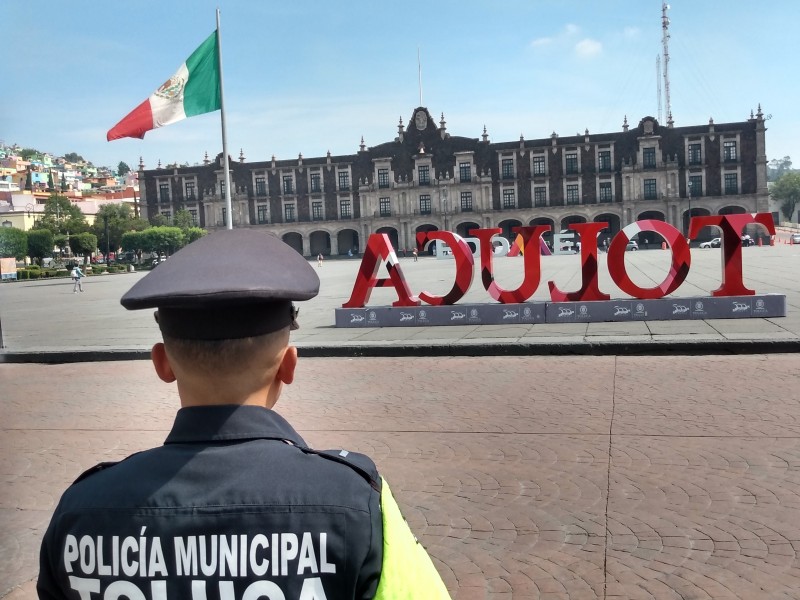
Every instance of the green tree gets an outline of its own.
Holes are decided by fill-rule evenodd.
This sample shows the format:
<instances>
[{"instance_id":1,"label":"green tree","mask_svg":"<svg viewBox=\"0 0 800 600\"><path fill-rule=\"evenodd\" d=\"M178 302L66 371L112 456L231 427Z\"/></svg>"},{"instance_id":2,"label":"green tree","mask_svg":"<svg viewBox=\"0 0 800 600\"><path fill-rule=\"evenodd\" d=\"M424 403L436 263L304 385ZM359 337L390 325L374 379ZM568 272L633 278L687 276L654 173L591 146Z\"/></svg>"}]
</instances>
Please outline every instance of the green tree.
<instances>
[{"instance_id":1,"label":"green tree","mask_svg":"<svg viewBox=\"0 0 800 600\"><path fill-rule=\"evenodd\" d=\"M42 218L34 225L34 229L48 229L54 234L64 234L68 233L73 234L82 233L88 230L88 226L85 217L79 208L71 203L69 199L63 196L52 194L46 202Z\"/></svg>"},{"instance_id":2,"label":"green tree","mask_svg":"<svg viewBox=\"0 0 800 600\"><path fill-rule=\"evenodd\" d=\"M800 200L800 172L787 172L780 177L771 187L770 192L773 198L783 202L781 210L784 215L790 222L795 214L795 210Z\"/></svg>"},{"instance_id":3,"label":"green tree","mask_svg":"<svg viewBox=\"0 0 800 600\"><path fill-rule=\"evenodd\" d=\"M119 176L123 176L130 172L131 170L129 166L124 162L120 161L117 168L117 173Z\"/></svg>"},{"instance_id":4,"label":"green tree","mask_svg":"<svg viewBox=\"0 0 800 600\"><path fill-rule=\"evenodd\" d=\"M782 177L784 173L791 171L792 162L789 156L785 156L781 159L773 159L768 162L768 181L776 181Z\"/></svg>"},{"instance_id":5,"label":"green tree","mask_svg":"<svg viewBox=\"0 0 800 600\"><path fill-rule=\"evenodd\" d=\"M184 233L186 244L192 243L193 242L207 234L207 232L205 229L198 227L189 227Z\"/></svg>"},{"instance_id":6,"label":"green tree","mask_svg":"<svg viewBox=\"0 0 800 600\"><path fill-rule=\"evenodd\" d=\"M145 251L144 243L145 243L144 231L129 231L124 233L123 232L120 245L123 251L128 252L136 252L138 256L141 251Z\"/></svg>"},{"instance_id":7,"label":"green tree","mask_svg":"<svg viewBox=\"0 0 800 600\"><path fill-rule=\"evenodd\" d=\"M133 217L131 207L126 204L106 204L99 209L90 231L95 234L98 240L99 247L104 254L106 250L106 219L108 223L108 249L115 252L122 246L122 239L125 233L131 231L140 231L150 227L149 223L145 220Z\"/></svg>"},{"instance_id":8,"label":"green tree","mask_svg":"<svg viewBox=\"0 0 800 600\"><path fill-rule=\"evenodd\" d=\"M24 189L28 191L32 191L32 176L30 171L28 171L26 175L26 177Z\"/></svg>"},{"instance_id":9,"label":"green tree","mask_svg":"<svg viewBox=\"0 0 800 600\"><path fill-rule=\"evenodd\" d=\"M74 235L70 235L69 244L73 254L84 256L84 261L86 263L91 254L97 250L98 239L94 234L87 232Z\"/></svg>"},{"instance_id":10,"label":"green tree","mask_svg":"<svg viewBox=\"0 0 800 600\"><path fill-rule=\"evenodd\" d=\"M43 258L52 256L55 243L53 234L50 230L44 229L39 230L32 230L27 232L28 254L34 260L41 264Z\"/></svg>"},{"instance_id":11,"label":"green tree","mask_svg":"<svg viewBox=\"0 0 800 600\"><path fill-rule=\"evenodd\" d=\"M142 232L142 250L146 252L154 252L170 255L182 247L185 243L185 237L182 231L176 227L156 226L158 227L152 227Z\"/></svg>"},{"instance_id":12,"label":"green tree","mask_svg":"<svg viewBox=\"0 0 800 600\"><path fill-rule=\"evenodd\" d=\"M21 260L28 254L28 239L26 233L22 230L10 227L0 227L0 257L7 258L15 258Z\"/></svg>"},{"instance_id":13,"label":"green tree","mask_svg":"<svg viewBox=\"0 0 800 600\"><path fill-rule=\"evenodd\" d=\"M64 155L64 159L68 161L73 163L80 162L84 162L84 161L83 157L73 152L71 152Z\"/></svg>"},{"instance_id":14,"label":"green tree","mask_svg":"<svg viewBox=\"0 0 800 600\"><path fill-rule=\"evenodd\" d=\"M55 186L53 177L52 172L48 172L48 190L52 192L55 192Z\"/></svg>"},{"instance_id":15,"label":"green tree","mask_svg":"<svg viewBox=\"0 0 800 600\"><path fill-rule=\"evenodd\" d=\"M63 193L67 190L67 186L65 178L65 175L62 173L61 177L60 188Z\"/></svg>"},{"instance_id":16,"label":"green tree","mask_svg":"<svg viewBox=\"0 0 800 600\"><path fill-rule=\"evenodd\" d=\"M152 226L157 227L162 227L169 226L169 219L165 216L159 213L152 216L149 219Z\"/></svg>"},{"instance_id":17,"label":"green tree","mask_svg":"<svg viewBox=\"0 0 800 600\"><path fill-rule=\"evenodd\" d=\"M20 151L19 155L23 160L27 161L38 156L40 153L36 149L30 148L24 148Z\"/></svg>"},{"instance_id":18,"label":"green tree","mask_svg":"<svg viewBox=\"0 0 800 600\"><path fill-rule=\"evenodd\" d=\"M193 221L191 213L185 209L180 209L175 212L173 219L173 225L179 228L183 231L187 230L193 225Z\"/></svg>"}]
</instances>

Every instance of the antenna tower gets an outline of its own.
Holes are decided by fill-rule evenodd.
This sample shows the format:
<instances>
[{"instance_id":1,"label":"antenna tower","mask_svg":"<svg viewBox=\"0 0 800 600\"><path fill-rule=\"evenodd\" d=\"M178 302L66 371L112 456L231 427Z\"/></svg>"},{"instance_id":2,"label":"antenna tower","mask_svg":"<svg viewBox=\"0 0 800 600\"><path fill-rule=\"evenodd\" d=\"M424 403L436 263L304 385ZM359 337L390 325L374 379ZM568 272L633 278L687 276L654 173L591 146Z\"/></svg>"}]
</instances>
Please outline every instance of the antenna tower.
<instances>
[{"instance_id":1,"label":"antenna tower","mask_svg":"<svg viewBox=\"0 0 800 600\"><path fill-rule=\"evenodd\" d=\"M670 100L669 71L669 26L670 22L666 12L671 8L666 2L662 2L662 38L664 61L664 83L665 105L666 114L668 125L672 122L671 104Z\"/></svg>"},{"instance_id":2,"label":"antenna tower","mask_svg":"<svg viewBox=\"0 0 800 600\"><path fill-rule=\"evenodd\" d=\"M656 58L657 84L657 108L658 106L657 119L659 124L663 123L662 116L662 99L661 76L661 59L659 54Z\"/></svg>"}]
</instances>

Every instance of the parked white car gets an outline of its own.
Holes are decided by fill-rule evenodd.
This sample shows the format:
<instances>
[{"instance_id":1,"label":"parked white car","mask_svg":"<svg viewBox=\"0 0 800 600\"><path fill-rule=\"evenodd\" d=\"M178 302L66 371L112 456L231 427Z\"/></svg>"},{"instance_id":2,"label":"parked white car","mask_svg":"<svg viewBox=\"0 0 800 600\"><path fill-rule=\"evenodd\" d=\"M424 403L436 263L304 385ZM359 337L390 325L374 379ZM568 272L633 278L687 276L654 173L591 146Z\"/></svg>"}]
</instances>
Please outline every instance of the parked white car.
<instances>
[{"instance_id":1,"label":"parked white car","mask_svg":"<svg viewBox=\"0 0 800 600\"><path fill-rule=\"evenodd\" d=\"M721 239L718 237L705 242L700 243L699 247L707 249L712 248L719 248L721 244Z\"/></svg>"}]
</instances>

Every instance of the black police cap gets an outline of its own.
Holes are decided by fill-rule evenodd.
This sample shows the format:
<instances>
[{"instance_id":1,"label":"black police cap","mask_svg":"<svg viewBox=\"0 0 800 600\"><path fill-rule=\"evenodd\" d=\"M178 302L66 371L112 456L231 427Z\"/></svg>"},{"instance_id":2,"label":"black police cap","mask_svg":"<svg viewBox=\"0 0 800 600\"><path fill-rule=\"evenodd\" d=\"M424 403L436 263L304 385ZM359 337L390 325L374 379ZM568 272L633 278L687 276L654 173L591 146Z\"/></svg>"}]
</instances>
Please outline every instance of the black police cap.
<instances>
[{"instance_id":1,"label":"black police cap","mask_svg":"<svg viewBox=\"0 0 800 600\"><path fill-rule=\"evenodd\" d=\"M314 269L301 254L271 234L258 230L236 229L211 233L188 245L160 264L131 288L121 299L121 304L128 309L158 308L157 319L163 335L184 339L212 340L235 339L265 334L289 326L296 330L296 310L291 301L309 300L318 294L319 279Z\"/></svg>"}]
</instances>

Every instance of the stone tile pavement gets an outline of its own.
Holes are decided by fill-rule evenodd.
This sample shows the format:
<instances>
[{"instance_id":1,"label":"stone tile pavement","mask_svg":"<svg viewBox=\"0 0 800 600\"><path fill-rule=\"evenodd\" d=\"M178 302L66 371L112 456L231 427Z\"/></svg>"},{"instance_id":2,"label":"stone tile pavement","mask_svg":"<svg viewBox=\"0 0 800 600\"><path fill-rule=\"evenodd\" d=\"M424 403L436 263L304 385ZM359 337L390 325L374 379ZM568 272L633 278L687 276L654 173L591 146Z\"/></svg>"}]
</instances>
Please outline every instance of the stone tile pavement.
<instances>
[{"instance_id":1,"label":"stone tile pavement","mask_svg":"<svg viewBox=\"0 0 800 600\"><path fill-rule=\"evenodd\" d=\"M475 326L359 328L334 328L334 310L349 299L360 260L327 260L318 271L321 281L320 296L301 305L301 329L295 333L295 344L308 356L544 354L617 354L800 351L800 246L781 245L743 248L744 283L759 294L780 293L787 296L788 315L780 318L552 324L505 326ZM0 353L0 361L22 360L63 362L145 357L158 333L151 311L125 311L119 304L119 298L143 273L89 277L83 294L73 294L70 280L0 283L0 327L5 347ZM416 262L409 258L399 261L412 291L443 294L450 290L454 273L452 259L423 258ZM692 249L692 265L686 280L673 296L682 297L707 296L721 284L721 251ZM547 281L553 281L564 291L580 288L580 261L576 255L543 257L541 282L532 300L549 300ZM653 250L627 253L626 262L632 281L647 288L659 284L669 270L670 251ZM495 260L496 281L511 290L522 281L522 259L507 258ZM614 298L626 297L611 280L605 263L606 254L599 254L599 288ZM476 266L473 283L463 302L490 303ZM375 289L368 305L388 305L397 298L392 289Z\"/></svg>"},{"instance_id":2,"label":"stone tile pavement","mask_svg":"<svg viewBox=\"0 0 800 600\"><path fill-rule=\"evenodd\" d=\"M391 485L414 531L429 550L454 599L731 599L764 600L798 598L800 587L800 395L797 354L711 356L557 356L302 358L296 382L287 388L278 408L315 447L343 447L371 454ZM162 442L178 403L175 388L158 381L146 361L48 365L1 364L0 378L0 597L10 600L34 598L38 543L60 493L83 469Z\"/></svg>"}]
</instances>

